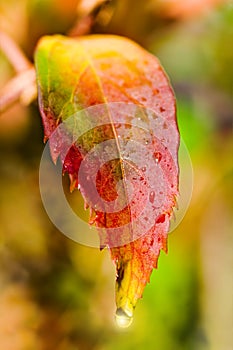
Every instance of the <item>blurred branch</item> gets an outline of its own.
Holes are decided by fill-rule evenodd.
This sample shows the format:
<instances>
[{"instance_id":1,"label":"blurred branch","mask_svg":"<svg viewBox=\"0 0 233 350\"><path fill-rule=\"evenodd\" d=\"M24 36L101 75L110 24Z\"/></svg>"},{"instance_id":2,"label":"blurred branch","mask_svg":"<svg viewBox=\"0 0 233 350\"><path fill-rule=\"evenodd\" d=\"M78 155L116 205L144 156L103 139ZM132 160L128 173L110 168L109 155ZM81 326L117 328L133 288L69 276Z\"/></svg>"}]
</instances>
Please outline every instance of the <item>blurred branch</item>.
<instances>
[{"instance_id":1,"label":"blurred branch","mask_svg":"<svg viewBox=\"0 0 233 350\"><path fill-rule=\"evenodd\" d=\"M94 21L94 19L92 15L89 15L77 20L73 27L69 30L68 35L68 36L72 37L81 36L87 34L89 34L93 25Z\"/></svg>"},{"instance_id":2,"label":"blurred branch","mask_svg":"<svg viewBox=\"0 0 233 350\"><path fill-rule=\"evenodd\" d=\"M105 3L111 2L108 0L80 0L78 4L78 11L82 16L86 16L94 12L94 10L98 9Z\"/></svg>"},{"instance_id":3,"label":"blurred branch","mask_svg":"<svg viewBox=\"0 0 233 350\"><path fill-rule=\"evenodd\" d=\"M1 31L0 32L0 48L4 53L7 58L14 68L16 72L20 72L27 69L31 67L31 63L24 54L21 50L11 38L5 33Z\"/></svg>"},{"instance_id":4,"label":"blurred branch","mask_svg":"<svg viewBox=\"0 0 233 350\"><path fill-rule=\"evenodd\" d=\"M35 99L37 95L36 82L36 76L34 67L32 67L20 73L13 78L4 86L0 92L0 113L1 113L8 109L14 102L20 101L23 105L27 105L31 103Z\"/></svg>"},{"instance_id":5,"label":"blurred branch","mask_svg":"<svg viewBox=\"0 0 233 350\"><path fill-rule=\"evenodd\" d=\"M113 0L93 0L87 1L81 0L78 6L78 12L77 10L78 17L75 23L68 33L68 36L74 37L77 36L85 35L90 33L93 26L100 20L106 25L110 20L112 16L113 12L112 3L113 5Z\"/></svg>"},{"instance_id":6,"label":"blurred branch","mask_svg":"<svg viewBox=\"0 0 233 350\"><path fill-rule=\"evenodd\" d=\"M27 105L35 99L37 95L36 81L36 77L35 70L31 62L27 58L22 51L12 39L4 32L0 31L0 48L3 52L15 70L18 74L7 83L0 91L0 113L4 112L8 108L14 103L18 101L25 105Z\"/></svg>"},{"instance_id":7,"label":"blurred branch","mask_svg":"<svg viewBox=\"0 0 233 350\"><path fill-rule=\"evenodd\" d=\"M17 44L4 32L0 30L0 48L7 58L17 73L17 75L10 80L0 91L0 114L6 110L14 103L18 101L22 104L27 105L37 96L36 79L35 69L34 69L32 64L25 55ZM78 10L78 20L68 33L69 36L78 36L90 33L92 27L99 18L100 16L102 22L107 22L110 20L112 13L112 9L107 5L112 4L112 0L92 0L88 2L84 1L80 2Z\"/></svg>"}]
</instances>

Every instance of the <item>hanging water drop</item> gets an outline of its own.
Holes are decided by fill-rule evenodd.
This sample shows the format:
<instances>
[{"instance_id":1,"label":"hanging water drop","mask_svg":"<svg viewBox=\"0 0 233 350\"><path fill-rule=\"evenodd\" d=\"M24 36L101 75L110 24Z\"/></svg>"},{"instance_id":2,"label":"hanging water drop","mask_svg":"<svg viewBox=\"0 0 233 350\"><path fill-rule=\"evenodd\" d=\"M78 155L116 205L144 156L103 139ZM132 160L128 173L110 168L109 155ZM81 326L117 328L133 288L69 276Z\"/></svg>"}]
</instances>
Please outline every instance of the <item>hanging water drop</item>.
<instances>
[{"instance_id":1,"label":"hanging water drop","mask_svg":"<svg viewBox=\"0 0 233 350\"><path fill-rule=\"evenodd\" d=\"M133 320L133 316L132 315L128 315L124 310L120 308L121 309L117 309L115 316L115 318L117 325L121 328L126 328L130 326Z\"/></svg>"}]
</instances>

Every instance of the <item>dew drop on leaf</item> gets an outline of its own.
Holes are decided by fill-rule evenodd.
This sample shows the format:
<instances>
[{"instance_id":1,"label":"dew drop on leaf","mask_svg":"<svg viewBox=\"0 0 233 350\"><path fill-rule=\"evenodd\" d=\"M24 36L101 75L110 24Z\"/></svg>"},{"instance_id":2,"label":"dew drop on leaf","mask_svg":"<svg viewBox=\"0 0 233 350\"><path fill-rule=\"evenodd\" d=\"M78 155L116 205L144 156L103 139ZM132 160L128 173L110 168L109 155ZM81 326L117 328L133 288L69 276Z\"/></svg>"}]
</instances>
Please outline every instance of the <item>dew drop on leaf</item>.
<instances>
[{"instance_id":1,"label":"dew drop on leaf","mask_svg":"<svg viewBox=\"0 0 233 350\"><path fill-rule=\"evenodd\" d=\"M163 223L165 220L165 214L160 215L157 219L156 222L157 223Z\"/></svg>"},{"instance_id":2,"label":"dew drop on leaf","mask_svg":"<svg viewBox=\"0 0 233 350\"><path fill-rule=\"evenodd\" d=\"M154 154L155 162L158 163L160 162L162 158L162 154L159 152L154 152Z\"/></svg>"},{"instance_id":3,"label":"dew drop on leaf","mask_svg":"<svg viewBox=\"0 0 233 350\"><path fill-rule=\"evenodd\" d=\"M153 191L151 191L149 196L149 200L152 204L154 202L155 196L155 192Z\"/></svg>"}]
</instances>

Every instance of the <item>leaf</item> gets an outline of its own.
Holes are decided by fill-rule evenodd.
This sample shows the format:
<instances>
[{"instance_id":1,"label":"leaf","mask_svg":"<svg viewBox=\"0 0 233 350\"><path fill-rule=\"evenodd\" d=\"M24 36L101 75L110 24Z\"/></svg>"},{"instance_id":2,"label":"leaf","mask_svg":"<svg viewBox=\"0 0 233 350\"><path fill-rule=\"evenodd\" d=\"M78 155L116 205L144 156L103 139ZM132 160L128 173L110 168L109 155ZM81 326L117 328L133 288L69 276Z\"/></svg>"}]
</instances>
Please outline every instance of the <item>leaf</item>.
<instances>
[{"instance_id":1,"label":"leaf","mask_svg":"<svg viewBox=\"0 0 233 350\"><path fill-rule=\"evenodd\" d=\"M39 42L35 55L38 85L39 104L44 127L45 140L49 139L51 154L54 161L60 156L63 163L63 171L68 173L71 181L71 189L79 188L91 213L90 224L95 225L99 232L101 247L108 246L117 269L116 292L117 315L119 323L126 325L131 318L137 301L142 295L144 287L149 280L152 271L157 265L160 249L167 251L167 233L169 229L169 223L178 190L178 172L177 153L179 142L179 135L176 123L175 99L167 78L160 64L156 58L135 43L125 38L109 35L94 35L72 39L61 36L44 36ZM66 132L57 131L66 122ZM78 117L70 118L71 114Z\"/></svg>"}]
</instances>

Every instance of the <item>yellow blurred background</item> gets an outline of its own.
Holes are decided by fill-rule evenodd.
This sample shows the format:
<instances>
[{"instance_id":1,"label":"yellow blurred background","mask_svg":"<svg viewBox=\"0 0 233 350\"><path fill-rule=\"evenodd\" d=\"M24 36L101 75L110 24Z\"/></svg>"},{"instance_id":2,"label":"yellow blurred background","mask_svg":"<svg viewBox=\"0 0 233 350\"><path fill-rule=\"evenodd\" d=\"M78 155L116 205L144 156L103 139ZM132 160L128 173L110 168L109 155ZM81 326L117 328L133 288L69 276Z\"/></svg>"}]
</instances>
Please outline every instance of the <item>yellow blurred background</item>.
<instances>
[{"instance_id":1,"label":"yellow blurred background","mask_svg":"<svg viewBox=\"0 0 233 350\"><path fill-rule=\"evenodd\" d=\"M36 101L27 107L17 103L0 116L0 335L0 348L6 350L145 350L231 350L233 346L232 340L233 318L232 238L233 226L233 139L232 134L233 112L233 1L195 0L180 1L150 0L146 1L116 0L99 7L91 32L114 33L127 36L138 42L160 59L170 78L177 97L178 121L181 135L190 153L194 174L192 198L186 214L179 226L169 236L169 255L161 254L158 270L154 271L142 299L138 304L132 326L126 330L118 329L114 321L114 293L115 271L108 252L80 245L70 240L58 231L49 220L41 202L38 181L39 162L43 149L43 129ZM75 32L78 19L96 3L101 6L102 1L54 0L0 0L0 29L10 35L32 61L34 48L39 37L45 34ZM15 72L2 51L0 54L0 89L13 77ZM80 196L76 193L78 205L83 206Z\"/></svg>"}]
</instances>

